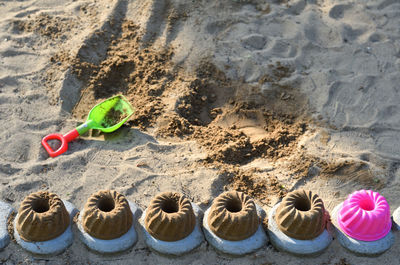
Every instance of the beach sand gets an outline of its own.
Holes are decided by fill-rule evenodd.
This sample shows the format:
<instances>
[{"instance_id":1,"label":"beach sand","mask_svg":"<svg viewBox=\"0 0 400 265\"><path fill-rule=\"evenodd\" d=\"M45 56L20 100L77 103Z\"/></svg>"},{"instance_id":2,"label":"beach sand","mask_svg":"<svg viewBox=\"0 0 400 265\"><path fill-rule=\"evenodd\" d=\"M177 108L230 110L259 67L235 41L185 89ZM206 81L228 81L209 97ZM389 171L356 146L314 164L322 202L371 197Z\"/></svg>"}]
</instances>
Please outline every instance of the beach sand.
<instances>
[{"instance_id":1,"label":"beach sand","mask_svg":"<svg viewBox=\"0 0 400 265\"><path fill-rule=\"evenodd\" d=\"M144 210L154 195L164 191L176 191L184 194L204 210L209 207L213 199L225 190L234 189L248 193L267 211L288 192L300 188L311 189L321 196L330 211L352 192L361 189L374 189L386 197L393 211L400 206L400 92L400 3L393 0L346 1L338 0L243 0L201 1L165 0L125 1L121 0L73 1L0 1L0 179L0 199L11 204L17 209L26 195L39 190L49 190L74 203L79 210L91 194L101 189L115 189ZM321 256L312 258L294 257L276 250L270 244L248 256L237 258L221 255L205 242L191 254L176 258L163 256L148 250L140 233L138 243L129 252L106 256L98 255L86 249L75 231L75 242L62 254L55 257L35 257L23 251L14 241L0 253L0 262L6 264L304 264L398 264L398 233L394 247L380 257L372 258L358 257L345 251L336 240ZM106 98L118 94L125 95L137 111L121 129L109 134L92 131L70 144L67 153L51 159L39 142L48 133L65 133L82 123L93 106Z\"/></svg>"}]
</instances>

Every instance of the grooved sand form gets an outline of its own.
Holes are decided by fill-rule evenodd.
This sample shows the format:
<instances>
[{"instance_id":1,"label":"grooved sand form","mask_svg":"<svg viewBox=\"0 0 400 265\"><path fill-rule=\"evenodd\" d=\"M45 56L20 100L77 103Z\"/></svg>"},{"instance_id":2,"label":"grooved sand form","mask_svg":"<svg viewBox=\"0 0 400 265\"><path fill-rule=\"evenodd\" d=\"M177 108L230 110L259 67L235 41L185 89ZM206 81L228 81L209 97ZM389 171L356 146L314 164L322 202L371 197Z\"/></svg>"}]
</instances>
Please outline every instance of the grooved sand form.
<instances>
[{"instance_id":1,"label":"grooved sand form","mask_svg":"<svg viewBox=\"0 0 400 265\"><path fill-rule=\"evenodd\" d=\"M185 196L175 192L165 192L156 196L151 202L146 211L145 224L146 230L154 237L160 240L167 241L177 241L186 237L191 234L196 224L196 220L191 203Z\"/></svg>"},{"instance_id":2,"label":"grooved sand form","mask_svg":"<svg viewBox=\"0 0 400 265\"><path fill-rule=\"evenodd\" d=\"M69 220L69 225L63 233L55 238L45 241L34 241L30 242L26 241L21 238L19 233L17 230L16 225L18 218L18 213L14 221L14 237L16 242L24 249L29 252L40 255L57 255L61 253L73 243L73 239L74 237L72 231L72 221L74 217L78 212L74 205L68 201L62 200L63 203L68 214Z\"/></svg>"},{"instance_id":3,"label":"grooved sand form","mask_svg":"<svg viewBox=\"0 0 400 265\"><path fill-rule=\"evenodd\" d=\"M230 191L222 194L215 198L208 215L208 225L214 234L223 239L234 241L239 241L250 237L257 231L259 223L259 218L257 214L256 206L252 198L242 192Z\"/></svg>"},{"instance_id":4,"label":"grooved sand form","mask_svg":"<svg viewBox=\"0 0 400 265\"><path fill-rule=\"evenodd\" d=\"M131 210L128 202L124 196L116 191L112 190L102 190L91 195L84 207L82 219L82 226L87 233L96 238L106 240L118 238L127 232L131 228L133 220Z\"/></svg>"},{"instance_id":5,"label":"grooved sand form","mask_svg":"<svg viewBox=\"0 0 400 265\"><path fill-rule=\"evenodd\" d=\"M280 230L276 222L275 218L276 212L280 205L278 202L268 213L268 232L270 240L273 246L279 250L287 252L297 256L317 256L323 252L329 246L332 241L332 236L331 232L326 229L318 236L312 239L308 240L301 240L293 238L288 236Z\"/></svg>"},{"instance_id":6,"label":"grooved sand form","mask_svg":"<svg viewBox=\"0 0 400 265\"><path fill-rule=\"evenodd\" d=\"M324 205L322 201L317 194L315 194L310 191L301 190L297 190L287 194L278 208L276 212L275 219L281 231L288 236L296 239L305 240L316 238L318 236L324 231L326 223L326 215Z\"/></svg>"},{"instance_id":7,"label":"grooved sand form","mask_svg":"<svg viewBox=\"0 0 400 265\"><path fill-rule=\"evenodd\" d=\"M21 203L18 213L18 217L16 221L16 228L21 238L27 242L36 241L45 241L53 239L59 236L66 230L70 223L70 217L61 199L56 194L45 191L38 191L40 192L33 193L27 196Z\"/></svg>"}]
</instances>

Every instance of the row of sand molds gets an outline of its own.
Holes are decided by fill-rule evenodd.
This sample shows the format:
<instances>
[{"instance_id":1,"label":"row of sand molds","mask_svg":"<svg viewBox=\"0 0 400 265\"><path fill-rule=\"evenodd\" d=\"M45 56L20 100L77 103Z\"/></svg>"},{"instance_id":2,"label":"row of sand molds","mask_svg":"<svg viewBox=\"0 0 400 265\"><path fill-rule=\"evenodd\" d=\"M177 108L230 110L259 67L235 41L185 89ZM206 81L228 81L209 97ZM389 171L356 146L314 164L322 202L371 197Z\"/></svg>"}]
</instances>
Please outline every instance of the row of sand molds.
<instances>
[{"instance_id":1,"label":"row of sand molds","mask_svg":"<svg viewBox=\"0 0 400 265\"><path fill-rule=\"evenodd\" d=\"M178 256L191 251L199 246L204 240L202 229L207 240L212 246L221 252L233 255L241 255L248 254L266 245L268 238L261 225L266 214L249 196L241 192L231 191L223 193L217 197L203 215L202 210L184 196L175 192L165 192L156 196L142 215L139 221L147 246L160 253ZM302 190L297 190L290 193L279 203L272 208L268 215L268 232L272 244L278 249L295 255L308 256L321 253L332 242L333 229L329 229L330 219L322 201L314 192ZM26 197L22 202L13 222L15 240L24 249L35 254L48 255L56 255L65 250L73 241L72 225L74 217L78 211L70 202L60 199L56 194L45 191L39 191ZM346 200L334 209L332 217L336 235L343 247L359 255L368 256L378 255L389 249L394 242L394 236L391 230L390 208L385 198L376 192L361 190L350 194ZM137 241L135 222L139 212L139 208L116 191L104 190L91 195L76 221L81 240L93 251L101 253L115 253L131 248ZM12 207L5 203L0 203L0 250L11 241L7 231L7 221L13 211ZM393 217L396 227L400 227L400 208L394 212Z\"/></svg>"},{"instance_id":2,"label":"row of sand molds","mask_svg":"<svg viewBox=\"0 0 400 265\"><path fill-rule=\"evenodd\" d=\"M45 191L40 191L31 194L24 199L13 222L15 241L24 249L34 254L43 255L56 255L64 251L73 241L72 225L75 217L78 211L70 202L60 199L56 194ZM92 195L88 200L78 219L77 224L78 228L81 233L81 240L92 250L103 253L110 253L119 252L131 247L137 240L137 236L133 223L133 219L138 208L134 203L128 203L124 196L115 191L108 191L100 191ZM5 217L4 212L10 214L12 209L9 205L6 209L2 203L0 209L2 211L1 218ZM7 221L0 224L6 225ZM3 226L0 232L2 236ZM3 246L3 239L1 243Z\"/></svg>"},{"instance_id":3,"label":"row of sand molds","mask_svg":"<svg viewBox=\"0 0 400 265\"><path fill-rule=\"evenodd\" d=\"M140 220L140 224L142 227L147 245L158 252L171 255L181 255L191 251L200 245L204 239L201 230L201 223L202 223L205 236L208 242L219 251L233 255L242 255L250 253L265 245L267 241L267 237L261 225L261 221L265 216L265 212L259 207L255 203L250 197L245 194L240 192L233 191L224 193L217 197L213 202L210 208L205 212L204 217L200 208L179 193L169 192L162 193L154 198Z\"/></svg>"},{"instance_id":4,"label":"row of sand molds","mask_svg":"<svg viewBox=\"0 0 400 265\"><path fill-rule=\"evenodd\" d=\"M207 239L216 249L228 254L241 255L252 252L266 244L267 237L261 225L265 212L248 196L240 192L226 192L216 198L204 218L202 210L184 196L175 192L165 192L156 196L142 215L139 223L142 228L146 244L151 248L160 253L172 255L181 255L191 251L199 246L204 240L202 225ZM65 250L74 241L71 226L77 211L71 203L61 200L56 194L40 191L29 195L24 199L14 220L14 235L17 242L24 249L35 254L48 255L56 255ZM136 243L137 239L134 223L139 209L134 203L127 201L124 196L115 191L105 190L91 195L81 212L75 220L83 242L91 250L101 253L111 253L120 252L132 247ZM7 232L6 221L12 211L10 205L4 204L4 212L3 216L4 232L8 240L4 245L8 244L9 238Z\"/></svg>"}]
</instances>

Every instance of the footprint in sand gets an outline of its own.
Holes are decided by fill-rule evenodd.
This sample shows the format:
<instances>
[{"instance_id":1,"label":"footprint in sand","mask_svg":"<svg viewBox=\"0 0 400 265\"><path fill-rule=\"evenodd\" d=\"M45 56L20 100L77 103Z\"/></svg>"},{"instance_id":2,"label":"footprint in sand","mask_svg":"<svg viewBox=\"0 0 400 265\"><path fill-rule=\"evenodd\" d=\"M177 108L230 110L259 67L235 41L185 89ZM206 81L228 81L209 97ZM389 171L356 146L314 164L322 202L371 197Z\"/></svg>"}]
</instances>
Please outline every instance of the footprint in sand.
<instances>
[{"instance_id":1,"label":"footprint in sand","mask_svg":"<svg viewBox=\"0 0 400 265\"><path fill-rule=\"evenodd\" d=\"M257 34L251 34L246 36L241 39L241 42L244 48L252 50L252 49L256 50L260 50L263 49L267 41L265 37L263 35Z\"/></svg>"},{"instance_id":2,"label":"footprint in sand","mask_svg":"<svg viewBox=\"0 0 400 265\"><path fill-rule=\"evenodd\" d=\"M365 28L354 28L350 25L344 24L342 27L341 31L341 35L344 42L350 42L359 39L359 37L365 33L367 29Z\"/></svg>"},{"instance_id":3,"label":"footprint in sand","mask_svg":"<svg viewBox=\"0 0 400 265\"><path fill-rule=\"evenodd\" d=\"M371 34L368 39L371 42L379 42L385 40L385 38L386 38L384 34L377 32L375 32Z\"/></svg>"},{"instance_id":4,"label":"footprint in sand","mask_svg":"<svg viewBox=\"0 0 400 265\"><path fill-rule=\"evenodd\" d=\"M0 148L2 150L1 155L2 159L7 161L21 163L27 162L27 161L35 158L32 155L32 142L30 137L22 134L17 134L8 138L7 141L2 141Z\"/></svg>"},{"instance_id":5,"label":"footprint in sand","mask_svg":"<svg viewBox=\"0 0 400 265\"><path fill-rule=\"evenodd\" d=\"M351 5L339 4L338 5L334 5L330 10L329 13L329 17L330 17L337 20L343 18L346 11L348 9L352 6Z\"/></svg>"},{"instance_id":6,"label":"footprint in sand","mask_svg":"<svg viewBox=\"0 0 400 265\"><path fill-rule=\"evenodd\" d=\"M276 40L273 46L272 45L271 53L276 56L280 58L292 58L296 56L298 52L298 49L292 41L288 40Z\"/></svg>"},{"instance_id":7,"label":"footprint in sand","mask_svg":"<svg viewBox=\"0 0 400 265\"><path fill-rule=\"evenodd\" d=\"M397 0L386 0L384 1L383 1L378 5L377 9L379 10L384 9L392 5L397 3L398 5L399 1Z\"/></svg>"}]
</instances>

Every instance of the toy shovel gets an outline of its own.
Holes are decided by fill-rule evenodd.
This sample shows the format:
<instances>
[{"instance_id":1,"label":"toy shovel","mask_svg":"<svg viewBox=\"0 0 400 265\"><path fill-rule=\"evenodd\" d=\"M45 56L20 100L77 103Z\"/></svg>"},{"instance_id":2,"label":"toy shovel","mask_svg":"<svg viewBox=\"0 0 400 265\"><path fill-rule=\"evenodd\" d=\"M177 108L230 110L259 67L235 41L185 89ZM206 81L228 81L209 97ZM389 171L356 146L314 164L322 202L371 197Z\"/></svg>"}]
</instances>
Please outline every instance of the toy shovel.
<instances>
[{"instance_id":1,"label":"toy shovel","mask_svg":"<svg viewBox=\"0 0 400 265\"><path fill-rule=\"evenodd\" d=\"M55 133L56 134L51 134L44 137L41 142L45 149L51 157L55 157L67 151L69 142L88 131L90 129L97 129L107 133L115 131L123 125L133 113L134 109L122 94L105 100L92 108L85 123L82 124L64 135ZM57 150L53 150L48 143L49 140L57 140L61 141L61 146Z\"/></svg>"}]
</instances>

